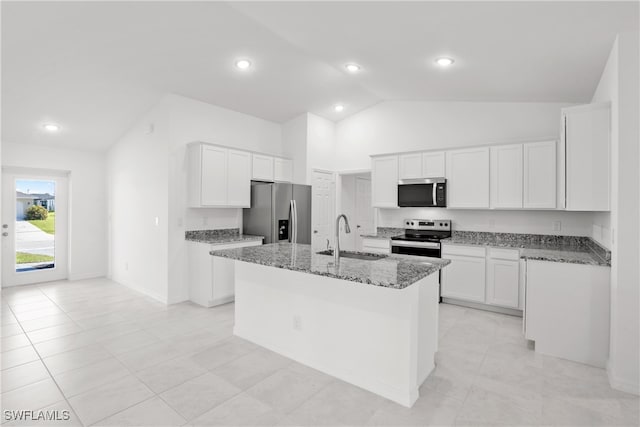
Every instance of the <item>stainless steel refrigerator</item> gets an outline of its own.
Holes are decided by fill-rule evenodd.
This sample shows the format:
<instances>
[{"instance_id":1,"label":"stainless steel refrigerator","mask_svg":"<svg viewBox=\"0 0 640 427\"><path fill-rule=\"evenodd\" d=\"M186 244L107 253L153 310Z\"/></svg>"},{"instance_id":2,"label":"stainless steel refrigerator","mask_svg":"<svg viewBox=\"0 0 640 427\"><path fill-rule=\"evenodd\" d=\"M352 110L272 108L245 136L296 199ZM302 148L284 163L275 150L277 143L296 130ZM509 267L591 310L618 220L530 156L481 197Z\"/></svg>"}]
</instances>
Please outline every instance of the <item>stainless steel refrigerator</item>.
<instances>
[{"instance_id":1,"label":"stainless steel refrigerator","mask_svg":"<svg viewBox=\"0 0 640 427\"><path fill-rule=\"evenodd\" d=\"M243 209L243 234L265 236L264 244L288 242L311 244L311 186L295 184L252 182L251 189L251 208Z\"/></svg>"}]
</instances>

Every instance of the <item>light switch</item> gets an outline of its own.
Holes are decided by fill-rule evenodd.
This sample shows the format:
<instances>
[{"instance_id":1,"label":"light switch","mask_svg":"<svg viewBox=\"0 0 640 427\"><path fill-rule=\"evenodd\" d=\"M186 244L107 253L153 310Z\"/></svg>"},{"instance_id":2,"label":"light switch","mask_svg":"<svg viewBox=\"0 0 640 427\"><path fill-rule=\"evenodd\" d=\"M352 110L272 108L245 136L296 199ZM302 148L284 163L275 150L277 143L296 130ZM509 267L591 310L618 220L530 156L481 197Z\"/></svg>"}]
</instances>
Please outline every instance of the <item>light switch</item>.
<instances>
[{"instance_id":1,"label":"light switch","mask_svg":"<svg viewBox=\"0 0 640 427\"><path fill-rule=\"evenodd\" d=\"M159 217L155 217L155 226L159 226Z\"/></svg>"}]
</instances>

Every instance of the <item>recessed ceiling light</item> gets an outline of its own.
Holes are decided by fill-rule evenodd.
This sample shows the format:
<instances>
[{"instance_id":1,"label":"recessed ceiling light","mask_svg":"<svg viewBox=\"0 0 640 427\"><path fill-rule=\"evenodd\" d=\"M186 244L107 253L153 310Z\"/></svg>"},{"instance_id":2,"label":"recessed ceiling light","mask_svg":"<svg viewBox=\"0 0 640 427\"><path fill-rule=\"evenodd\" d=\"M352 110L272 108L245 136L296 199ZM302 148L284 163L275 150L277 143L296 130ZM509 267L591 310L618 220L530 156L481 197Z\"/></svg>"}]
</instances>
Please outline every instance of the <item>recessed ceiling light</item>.
<instances>
[{"instance_id":1,"label":"recessed ceiling light","mask_svg":"<svg viewBox=\"0 0 640 427\"><path fill-rule=\"evenodd\" d=\"M350 63L345 65L346 70L352 73L355 73L361 70L361 66L357 65L359 64L351 63Z\"/></svg>"},{"instance_id":2,"label":"recessed ceiling light","mask_svg":"<svg viewBox=\"0 0 640 427\"><path fill-rule=\"evenodd\" d=\"M57 124L44 124L43 127L46 131L53 132L57 132L60 128Z\"/></svg>"},{"instance_id":3,"label":"recessed ceiling light","mask_svg":"<svg viewBox=\"0 0 640 427\"><path fill-rule=\"evenodd\" d=\"M455 62L454 59L446 57L441 57L436 59L436 63L441 66L446 67L451 65Z\"/></svg>"},{"instance_id":4,"label":"recessed ceiling light","mask_svg":"<svg viewBox=\"0 0 640 427\"><path fill-rule=\"evenodd\" d=\"M336 104L334 107L334 111L337 112L342 112L344 109L345 108L344 105L340 104Z\"/></svg>"},{"instance_id":5,"label":"recessed ceiling light","mask_svg":"<svg viewBox=\"0 0 640 427\"><path fill-rule=\"evenodd\" d=\"M245 70L251 67L251 61L250 61L247 59L240 59L236 61L235 64L238 69Z\"/></svg>"}]
</instances>

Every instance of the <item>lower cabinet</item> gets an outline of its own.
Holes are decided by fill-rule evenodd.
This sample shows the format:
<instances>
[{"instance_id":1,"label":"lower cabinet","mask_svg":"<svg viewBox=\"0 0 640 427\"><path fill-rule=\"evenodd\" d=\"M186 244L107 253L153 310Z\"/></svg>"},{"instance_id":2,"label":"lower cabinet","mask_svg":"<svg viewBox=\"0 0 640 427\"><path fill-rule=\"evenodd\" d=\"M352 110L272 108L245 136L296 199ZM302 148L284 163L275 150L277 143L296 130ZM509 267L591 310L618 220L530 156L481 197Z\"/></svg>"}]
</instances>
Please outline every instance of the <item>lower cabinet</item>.
<instances>
[{"instance_id":1,"label":"lower cabinet","mask_svg":"<svg viewBox=\"0 0 640 427\"><path fill-rule=\"evenodd\" d=\"M541 353L603 368L606 364L609 353L610 279L610 267L531 260L526 260L526 297L524 317L525 338L535 341L535 351Z\"/></svg>"},{"instance_id":2,"label":"lower cabinet","mask_svg":"<svg viewBox=\"0 0 640 427\"><path fill-rule=\"evenodd\" d=\"M390 239L366 238L366 237L362 239L363 252L374 253L382 253L387 254L391 253L390 243Z\"/></svg>"},{"instance_id":3,"label":"lower cabinet","mask_svg":"<svg viewBox=\"0 0 640 427\"><path fill-rule=\"evenodd\" d=\"M210 256L210 250L222 250L261 245L262 241L254 241L215 245L199 242L187 241L188 248L189 286L189 300L202 306L211 307L233 301L235 292L235 273L234 260Z\"/></svg>"},{"instance_id":4,"label":"lower cabinet","mask_svg":"<svg viewBox=\"0 0 640 427\"><path fill-rule=\"evenodd\" d=\"M481 247L447 246L442 249L442 258L450 259L453 262L442 270L441 296L451 298L474 302L485 303L485 248Z\"/></svg>"},{"instance_id":5,"label":"lower cabinet","mask_svg":"<svg viewBox=\"0 0 640 427\"><path fill-rule=\"evenodd\" d=\"M441 282L441 293L443 297L464 301L512 309L522 309L524 297L522 287L523 283L520 277L519 249L489 248L477 246L443 245L441 258L452 260L451 264L442 270Z\"/></svg>"},{"instance_id":6,"label":"lower cabinet","mask_svg":"<svg viewBox=\"0 0 640 427\"><path fill-rule=\"evenodd\" d=\"M519 254L519 250L503 250L490 248L488 252L487 261L487 272L486 303L493 305L517 309L520 307L520 293Z\"/></svg>"}]
</instances>

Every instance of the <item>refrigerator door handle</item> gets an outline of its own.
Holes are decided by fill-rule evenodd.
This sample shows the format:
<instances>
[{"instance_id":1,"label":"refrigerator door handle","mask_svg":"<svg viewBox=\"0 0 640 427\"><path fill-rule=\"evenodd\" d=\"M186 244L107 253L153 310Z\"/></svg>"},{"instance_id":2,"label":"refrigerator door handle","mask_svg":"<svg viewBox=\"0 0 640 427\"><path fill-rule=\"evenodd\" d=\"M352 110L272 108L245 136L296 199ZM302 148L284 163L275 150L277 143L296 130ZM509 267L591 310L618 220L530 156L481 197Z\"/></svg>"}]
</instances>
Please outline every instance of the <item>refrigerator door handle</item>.
<instances>
[{"instance_id":1,"label":"refrigerator door handle","mask_svg":"<svg viewBox=\"0 0 640 427\"><path fill-rule=\"evenodd\" d=\"M293 208L293 230L292 228L293 236L293 243L297 243L297 232L298 226L297 209L297 205L295 200L292 200Z\"/></svg>"},{"instance_id":2,"label":"refrigerator door handle","mask_svg":"<svg viewBox=\"0 0 640 427\"><path fill-rule=\"evenodd\" d=\"M293 200L290 200L288 224L289 231L288 234L288 242L293 242L293 227L294 215L293 204Z\"/></svg>"}]
</instances>

